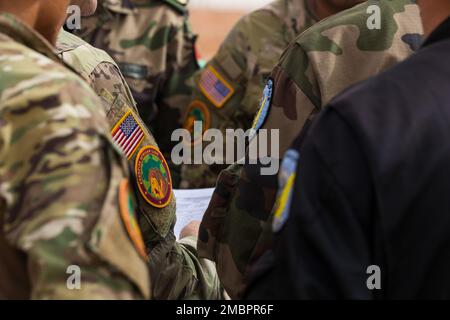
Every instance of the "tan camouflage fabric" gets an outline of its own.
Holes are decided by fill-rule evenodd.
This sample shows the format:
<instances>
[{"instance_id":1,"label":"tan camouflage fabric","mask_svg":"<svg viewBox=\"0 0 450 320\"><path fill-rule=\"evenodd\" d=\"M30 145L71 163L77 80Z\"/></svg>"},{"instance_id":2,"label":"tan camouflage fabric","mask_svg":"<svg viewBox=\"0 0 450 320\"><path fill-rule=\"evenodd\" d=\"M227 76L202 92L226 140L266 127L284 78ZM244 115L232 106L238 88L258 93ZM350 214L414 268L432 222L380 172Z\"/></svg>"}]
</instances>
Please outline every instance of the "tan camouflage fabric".
<instances>
[{"instance_id":1,"label":"tan camouflage fabric","mask_svg":"<svg viewBox=\"0 0 450 320\"><path fill-rule=\"evenodd\" d=\"M176 143L171 142L172 131L182 126L182 119L190 99L192 91L192 77L199 67L196 59L195 46L196 37L192 32L188 20L187 1L167 0L100 0L98 9L94 16L82 19L82 30L77 34L92 45L106 51L118 64L129 85L136 100L139 113L143 121L152 131L170 165L170 155L172 148ZM172 171L172 177L175 187L179 184L179 171L178 167Z\"/></svg>"},{"instance_id":2,"label":"tan camouflage fabric","mask_svg":"<svg viewBox=\"0 0 450 320\"><path fill-rule=\"evenodd\" d=\"M193 135L193 121L203 121L203 130L211 128L220 129L223 133L227 129L250 129L253 120L259 106L259 99L266 80L285 49L294 38L317 21L309 8L307 0L276 0L261 8L246 15L239 20L225 39L216 55L208 63L205 69L197 73L195 77L195 86L189 109L185 116L184 125ZM221 165L214 165L210 166L206 165L185 165L182 169L182 188L203 188L215 186L218 174L225 167ZM229 98L222 105L218 106L217 99L210 97L201 80L207 73L211 72L211 68L220 76L220 80L231 88ZM203 105L203 109L197 107L199 103Z\"/></svg>"},{"instance_id":3,"label":"tan camouflage fabric","mask_svg":"<svg viewBox=\"0 0 450 320\"><path fill-rule=\"evenodd\" d=\"M346 87L380 72L411 55L420 44L423 31L418 8L414 1L406 0L368 1L318 23L299 36L286 50L270 76L274 83L273 95L270 109L261 129L279 129L281 156L318 111L333 97ZM220 279L228 293L234 298L241 297L245 289L249 265L263 254L270 244L270 228L265 228L271 216L278 185L277 176L264 176L260 174L260 165L233 165L221 173L213 198L205 215L200 229L198 246L199 254L216 262ZM370 5L378 5L381 11L381 29L368 30L367 21L371 15L367 10ZM281 161L273 155L274 161Z\"/></svg>"},{"instance_id":4,"label":"tan camouflage fabric","mask_svg":"<svg viewBox=\"0 0 450 320\"><path fill-rule=\"evenodd\" d=\"M133 198L127 187L129 171L126 164L109 137L109 129L103 110L97 107L102 104L89 87L74 73L60 62L49 43L38 34L20 22L12 15L0 13L0 252L0 299L127 299L150 298L150 279L144 255L138 253L137 247L124 226L125 218L131 219L134 213ZM77 266L81 272L81 288L72 290L67 285L70 276L67 272L70 266Z\"/></svg>"},{"instance_id":5,"label":"tan camouflage fabric","mask_svg":"<svg viewBox=\"0 0 450 320\"><path fill-rule=\"evenodd\" d=\"M138 209L140 216L139 222L147 249L152 280L153 299L217 299L221 297L221 288L213 262L197 258L196 249L197 238L176 240L173 229L176 217L176 208L175 199L173 195L168 205L162 208L158 208L147 202L141 194L137 191ZM76 36L62 30L58 36L57 49L63 60L74 68L82 76L102 99L111 130L130 111L144 131L145 137L129 158L130 167L135 168L136 157L140 150L148 146L158 147L153 135L149 132L137 112L133 98L129 93L128 86L121 74L119 68L108 54L102 50L95 48Z\"/></svg>"}]
</instances>

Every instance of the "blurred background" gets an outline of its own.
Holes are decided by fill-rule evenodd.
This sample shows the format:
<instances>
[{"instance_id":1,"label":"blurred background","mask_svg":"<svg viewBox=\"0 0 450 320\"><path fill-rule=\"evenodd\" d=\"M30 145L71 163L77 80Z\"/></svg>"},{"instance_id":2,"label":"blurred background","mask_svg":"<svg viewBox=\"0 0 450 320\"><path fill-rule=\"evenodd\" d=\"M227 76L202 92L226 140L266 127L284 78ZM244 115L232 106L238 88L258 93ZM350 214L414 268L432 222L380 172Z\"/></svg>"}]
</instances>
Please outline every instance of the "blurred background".
<instances>
[{"instance_id":1,"label":"blurred background","mask_svg":"<svg viewBox=\"0 0 450 320\"><path fill-rule=\"evenodd\" d=\"M234 24L238 21L241 16L248 12L263 6L272 1L270 0L190 0L189 5L191 21L194 32L199 35L197 46L202 59L209 60L216 52L220 44Z\"/></svg>"}]
</instances>

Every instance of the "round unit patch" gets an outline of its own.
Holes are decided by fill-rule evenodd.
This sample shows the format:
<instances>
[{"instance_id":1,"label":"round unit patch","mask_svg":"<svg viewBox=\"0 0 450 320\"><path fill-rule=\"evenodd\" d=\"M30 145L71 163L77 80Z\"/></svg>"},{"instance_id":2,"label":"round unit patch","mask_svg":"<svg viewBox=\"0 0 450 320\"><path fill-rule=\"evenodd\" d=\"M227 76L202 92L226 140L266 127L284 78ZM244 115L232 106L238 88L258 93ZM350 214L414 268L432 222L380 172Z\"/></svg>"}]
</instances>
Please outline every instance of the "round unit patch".
<instances>
[{"instance_id":1,"label":"round unit patch","mask_svg":"<svg viewBox=\"0 0 450 320\"><path fill-rule=\"evenodd\" d=\"M122 181L119 187L119 208L122 220L124 224L128 234L140 256L145 260L148 260L142 234L137 221L135 211L135 207L130 189L129 188L129 183L126 179Z\"/></svg>"},{"instance_id":2,"label":"round unit patch","mask_svg":"<svg viewBox=\"0 0 450 320\"><path fill-rule=\"evenodd\" d=\"M274 208L274 216L272 228L274 232L279 232L282 228L286 222L288 218L292 199L292 192L296 176L297 166L299 158L299 154L296 150L292 150L292 149L287 151L284 157L281 169L279 175L279 191L276 202Z\"/></svg>"},{"instance_id":3,"label":"round unit patch","mask_svg":"<svg viewBox=\"0 0 450 320\"><path fill-rule=\"evenodd\" d=\"M170 172L165 158L157 148L152 146L146 146L140 150L136 158L135 169L139 190L146 201L155 207L160 208L166 207L170 202L172 195L172 182Z\"/></svg>"},{"instance_id":4,"label":"round unit patch","mask_svg":"<svg viewBox=\"0 0 450 320\"><path fill-rule=\"evenodd\" d=\"M262 99L261 97L260 107L258 112L255 118L253 123L252 128L254 131L258 131L263 125L265 121L270 110L271 105L273 96L273 87L274 83L272 79L268 79L268 80L264 89Z\"/></svg>"},{"instance_id":5,"label":"round unit patch","mask_svg":"<svg viewBox=\"0 0 450 320\"><path fill-rule=\"evenodd\" d=\"M210 128L210 114L208 109L205 104L200 101L196 100L191 103L188 109L187 115L186 115L183 127L190 132L191 136L191 140L193 144L198 142L202 140L202 135L203 137L204 132ZM201 126L199 123L197 122L201 122Z\"/></svg>"}]
</instances>

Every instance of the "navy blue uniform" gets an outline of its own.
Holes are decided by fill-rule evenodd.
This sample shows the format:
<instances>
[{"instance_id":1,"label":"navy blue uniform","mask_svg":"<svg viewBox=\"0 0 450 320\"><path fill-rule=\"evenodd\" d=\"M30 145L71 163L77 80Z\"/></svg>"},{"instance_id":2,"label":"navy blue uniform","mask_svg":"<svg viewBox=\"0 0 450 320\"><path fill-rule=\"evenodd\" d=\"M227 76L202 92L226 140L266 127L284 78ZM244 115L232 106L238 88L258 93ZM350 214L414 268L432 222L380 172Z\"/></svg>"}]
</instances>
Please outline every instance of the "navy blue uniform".
<instances>
[{"instance_id":1,"label":"navy blue uniform","mask_svg":"<svg viewBox=\"0 0 450 320\"><path fill-rule=\"evenodd\" d=\"M305 140L297 143L299 158L287 219L276 234L274 248L260 263L271 263L270 269L258 277L250 288L249 298L293 298L297 299L334 298L368 299L377 298L450 298L450 18L432 34L417 54L386 72L348 90L332 101L310 129ZM367 267L377 265L381 272L381 290L369 290L367 284Z\"/></svg>"}]
</instances>

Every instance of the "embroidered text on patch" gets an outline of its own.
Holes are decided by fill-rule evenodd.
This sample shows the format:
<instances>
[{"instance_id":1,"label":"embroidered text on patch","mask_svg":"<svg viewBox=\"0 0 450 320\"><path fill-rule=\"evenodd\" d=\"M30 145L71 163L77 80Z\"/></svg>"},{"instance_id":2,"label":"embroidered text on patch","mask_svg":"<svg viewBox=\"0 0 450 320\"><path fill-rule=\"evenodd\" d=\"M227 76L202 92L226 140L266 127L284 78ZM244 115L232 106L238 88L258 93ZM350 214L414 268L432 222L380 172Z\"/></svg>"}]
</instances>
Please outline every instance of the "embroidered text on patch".
<instances>
[{"instance_id":1,"label":"embroidered text on patch","mask_svg":"<svg viewBox=\"0 0 450 320\"><path fill-rule=\"evenodd\" d=\"M114 128L111 133L112 133L113 140L126 156L129 160L133 154L136 150L144 138L144 132L140 125L134 117L131 111L128 111L121 119Z\"/></svg>"},{"instance_id":2,"label":"embroidered text on patch","mask_svg":"<svg viewBox=\"0 0 450 320\"><path fill-rule=\"evenodd\" d=\"M233 94L234 90L212 66L208 66L204 71L201 76L200 83L200 88L203 93L217 108L221 108Z\"/></svg>"},{"instance_id":3,"label":"embroidered text on patch","mask_svg":"<svg viewBox=\"0 0 450 320\"><path fill-rule=\"evenodd\" d=\"M183 127L189 131L194 138L194 140L190 141L194 144L200 142L202 137L206 130L210 129L210 114L206 105L202 102L198 100L194 100L191 104L188 109L187 115L185 119ZM195 121L201 122L202 124L201 132L196 132ZM194 137L198 137L197 141Z\"/></svg>"},{"instance_id":4,"label":"embroidered text on patch","mask_svg":"<svg viewBox=\"0 0 450 320\"><path fill-rule=\"evenodd\" d=\"M135 170L139 191L146 201L155 207L160 208L164 208L170 203L172 196L172 181L169 168L165 159L159 149L153 146L146 146L141 148L136 158L135 165Z\"/></svg>"}]
</instances>

